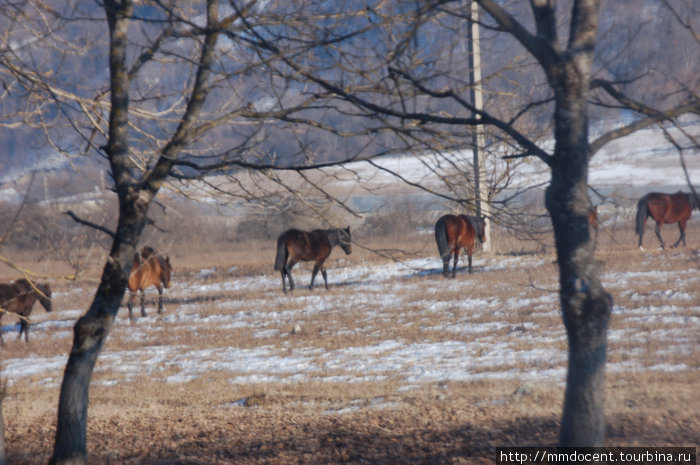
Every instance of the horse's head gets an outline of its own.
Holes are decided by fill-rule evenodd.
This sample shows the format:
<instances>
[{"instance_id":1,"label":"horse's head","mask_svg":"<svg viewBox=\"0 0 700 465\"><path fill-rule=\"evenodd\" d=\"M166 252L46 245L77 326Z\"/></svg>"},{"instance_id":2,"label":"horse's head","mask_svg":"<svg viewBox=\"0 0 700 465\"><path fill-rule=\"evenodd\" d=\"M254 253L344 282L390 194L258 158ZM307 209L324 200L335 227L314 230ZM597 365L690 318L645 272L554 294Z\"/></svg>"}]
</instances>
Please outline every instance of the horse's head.
<instances>
[{"instance_id":1,"label":"horse's head","mask_svg":"<svg viewBox=\"0 0 700 465\"><path fill-rule=\"evenodd\" d=\"M688 195L688 199L691 206L691 211L696 208L700 211L700 203L694 192L690 192Z\"/></svg>"},{"instance_id":2,"label":"horse's head","mask_svg":"<svg viewBox=\"0 0 700 465\"><path fill-rule=\"evenodd\" d=\"M25 293L34 295L47 312L52 312L52 295L50 287L48 283L44 284L40 283L33 283L26 279L22 278L13 282L12 286L17 294Z\"/></svg>"},{"instance_id":3,"label":"horse's head","mask_svg":"<svg viewBox=\"0 0 700 465\"><path fill-rule=\"evenodd\" d=\"M345 228L338 230L338 234L341 247L347 255L351 253L351 237L350 228L349 226Z\"/></svg>"},{"instance_id":4,"label":"horse's head","mask_svg":"<svg viewBox=\"0 0 700 465\"><path fill-rule=\"evenodd\" d=\"M47 312L52 312L52 293L49 284L40 284L36 283L36 288L39 292L37 293L40 304L44 307Z\"/></svg>"},{"instance_id":5,"label":"horse's head","mask_svg":"<svg viewBox=\"0 0 700 465\"><path fill-rule=\"evenodd\" d=\"M480 241L482 243L486 241L485 220L486 216L482 216L478 218L477 219L477 234Z\"/></svg>"},{"instance_id":6,"label":"horse's head","mask_svg":"<svg viewBox=\"0 0 700 465\"><path fill-rule=\"evenodd\" d=\"M161 270L161 280L165 288L170 288L170 281L172 269L168 255L161 255L158 257Z\"/></svg>"}]
</instances>

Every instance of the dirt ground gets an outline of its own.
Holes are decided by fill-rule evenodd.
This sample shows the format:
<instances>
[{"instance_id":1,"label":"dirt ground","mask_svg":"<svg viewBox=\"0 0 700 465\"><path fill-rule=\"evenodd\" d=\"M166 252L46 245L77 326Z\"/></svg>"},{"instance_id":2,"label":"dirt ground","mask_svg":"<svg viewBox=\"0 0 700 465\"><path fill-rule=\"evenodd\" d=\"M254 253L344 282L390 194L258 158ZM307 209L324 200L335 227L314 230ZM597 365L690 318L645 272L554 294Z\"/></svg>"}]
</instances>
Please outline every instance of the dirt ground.
<instances>
[{"instance_id":1,"label":"dirt ground","mask_svg":"<svg viewBox=\"0 0 700 465\"><path fill-rule=\"evenodd\" d=\"M390 404L373 407L371 399L358 408L335 412L320 402L305 402L279 394L261 394L245 405L205 405L199 402L188 404L186 398L135 398L132 405L121 396L139 396L138 392L109 393L105 388L93 393L93 405L99 405L90 416L88 431L89 462L93 464L173 464L184 465L209 464L494 464L499 446L555 445L557 440L560 392L537 387L501 397L509 383L500 386L480 383L445 386L444 392L423 391L400 398ZM700 419L695 408L677 409L679 405L697 400L696 390L700 376L684 379L663 375L644 379L644 388L633 378L609 380L607 444L618 446L697 446ZM35 416L28 398L18 404L16 397L5 409L8 444L8 464L46 464L53 442L55 417L46 410ZM674 392L665 392L663 386L673 384Z\"/></svg>"}]
</instances>

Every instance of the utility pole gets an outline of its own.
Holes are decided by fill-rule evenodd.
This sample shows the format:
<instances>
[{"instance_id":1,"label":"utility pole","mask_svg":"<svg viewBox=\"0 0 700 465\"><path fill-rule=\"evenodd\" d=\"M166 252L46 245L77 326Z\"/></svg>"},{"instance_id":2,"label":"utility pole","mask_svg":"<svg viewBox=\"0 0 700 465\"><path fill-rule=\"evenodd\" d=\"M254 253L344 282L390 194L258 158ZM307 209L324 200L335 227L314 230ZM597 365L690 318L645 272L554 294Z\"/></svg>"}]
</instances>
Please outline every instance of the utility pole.
<instances>
[{"instance_id":1,"label":"utility pole","mask_svg":"<svg viewBox=\"0 0 700 465\"><path fill-rule=\"evenodd\" d=\"M485 170L483 164L483 152L485 145L484 125L476 125L472 138L473 150L474 182L475 186L476 212L478 216L485 217L485 233L486 241L482 245L482 251L491 252L490 218L490 208L487 196L487 187L482 182L485 178ZM481 61L480 56L479 19L478 2L471 0L470 25L468 32L469 73L471 88L470 93L475 109L472 113L472 117L478 119L482 118L479 113L483 108Z\"/></svg>"}]
</instances>

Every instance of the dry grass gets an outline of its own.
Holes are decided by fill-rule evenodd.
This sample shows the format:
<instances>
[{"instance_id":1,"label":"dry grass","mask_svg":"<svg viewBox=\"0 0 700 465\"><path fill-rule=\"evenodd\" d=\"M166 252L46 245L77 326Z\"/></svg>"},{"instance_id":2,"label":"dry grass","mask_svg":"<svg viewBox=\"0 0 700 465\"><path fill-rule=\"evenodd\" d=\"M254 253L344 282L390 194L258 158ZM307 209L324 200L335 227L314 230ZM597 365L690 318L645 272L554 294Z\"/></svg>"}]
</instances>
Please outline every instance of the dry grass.
<instances>
[{"instance_id":1,"label":"dry grass","mask_svg":"<svg viewBox=\"0 0 700 465\"><path fill-rule=\"evenodd\" d=\"M231 373L217 368L215 359L204 375L177 383L162 382L164 377L178 373L175 366L163 368L157 376L97 367L92 380L88 430L90 464L266 464L321 463L429 464L493 463L497 446L556 444L564 388L558 383L475 377L474 381L425 382L407 389L401 378L389 372L382 378L358 382L331 382L310 378L296 382L231 383ZM266 346L281 355L316 349L319 354L393 340L408 344L456 340L453 326L487 324L498 317L509 325L492 329L488 340L510 341L518 351L546 345L566 350L562 324L556 307L557 271L552 253L539 254L539 247L496 235L496 255L475 255L476 272L469 277L462 270L452 286L439 293L431 290L442 277L429 273L406 274L376 292L397 295L396 306L371 298L375 283L364 282L310 291L300 287L291 299L266 290L222 287L227 283L269 274L275 245L265 241L235 244L229 248L191 255L181 250L170 250L177 283L198 283L189 295L166 293L167 307L198 314L203 322L194 329L176 321L158 323L152 300L148 304L149 317L130 327L123 310L104 351L136 353L145 360L162 345L175 346L184 353L200 350L230 349L243 350ZM639 363L643 367L685 364L689 369L669 372L653 369L607 372L607 442L612 445L700 446L700 418L691 406L700 405L700 335L694 333L669 341L657 335L684 327L684 320L698 318L699 278L684 279L685 271L699 269L700 225L690 223L687 249L639 252L629 225L600 233L598 250L603 278L616 303L609 329L629 336L609 340L609 364ZM47 377L60 378L60 373L39 373L11 382L4 405L9 463L34 464L47 462L53 441L58 389ZM71 342L70 327L55 326L36 335L28 346L8 333L3 360L68 354ZM99 266L82 282L55 281L57 312L49 315L40 310L33 316L36 322L74 319L89 303ZM367 247L408 251L407 257L434 255L431 234L364 242ZM328 265L330 278L341 265L385 264L389 259L357 246L349 258L335 251ZM221 327L215 317L240 309L264 319L263 335L249 327ZM370 296L364 303L340 310L306 312L318 296L341 302L364 291ZM542 360L519 369L535 372L560 366L559 361ZM469 300L484 302L482 310L467 314L457 304ZM294 274L301 285L309 279L309 266L299 266ZM552 338L517 338L532 330L532 324ZM331 367L325 375L348 375L347 371ZM282 339L296 323L303 331ZM499 366L476 367L475 372L499 370ZM525 253L528 266L512 266ZM650 249L656 240L648 234L645 241ZM443 311L429 312L429 305L439 306Z\"/></svg>"}]
</instances>

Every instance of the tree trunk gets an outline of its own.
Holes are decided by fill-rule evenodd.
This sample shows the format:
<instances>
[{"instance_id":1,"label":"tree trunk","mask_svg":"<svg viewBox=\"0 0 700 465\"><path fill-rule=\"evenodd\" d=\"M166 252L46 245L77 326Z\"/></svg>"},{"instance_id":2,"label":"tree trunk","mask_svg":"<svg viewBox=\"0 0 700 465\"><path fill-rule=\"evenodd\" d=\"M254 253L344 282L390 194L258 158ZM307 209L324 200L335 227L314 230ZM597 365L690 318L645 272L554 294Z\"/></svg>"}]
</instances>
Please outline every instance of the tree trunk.
<instances>
[{"instance_id":1,"label":"tree trunk","mask_svg":"<svg viewBox=\"0 0 700 465\"><path fill-rule=\"evenodd\" d=\"M568 88L561 94L567 97L558 99L555 114L556 147L552 165L552 180L546 191L546 205L551 217L554 231L560 275L560 303L569 343L567 382L559 442L561 446L602 446L605 432L604 413L604 389L607 329L612 307L612 297L604 289L599 279L599 265L594 256L594 245L589 233L588 214L590 203L587 184L589 150L586 111L587 82L570 77Z\"/></svg>"},{"instance_id":2,"label":"tree trunk","mask_svg":"<svg viewBox=\"0 0 700 465\"><path fill-rule=\"evenodd\" d=\"M121 240L118 235L115 239L113 250L105 266L101 283L91 306L87 313L78 320L74 328L74 337L73 344L65 370L59 400L58 420L54 450L49 464L87 464L86 430L90 380L96 361L115 319L125 291L136 239L139 235L131 234L128 241ZM125 258L116 260L117 255ZM125 262L126 266L119 262Z\"/></svg>"},{"instance_id":3,"label":"tree trunk","mask_svg":"<svg viewBox=\"0 0 700 465\"><path fill-rule=\"evenodd\" d=\"M604 417L604 388L607 328L612 308L612 299L602 286L599 279L599 266L594 257L593 243L588 232L587 210L588 202L585 181L575 185L566 180L558 181L559 176L553 175L553 180L547 191L547 207L551 215L554 228L560 274L560 300L563 319L569 342L568 367L565 397L559 443L563 446L602 446L605 432Z\"/></svg>"}]
</instances>

